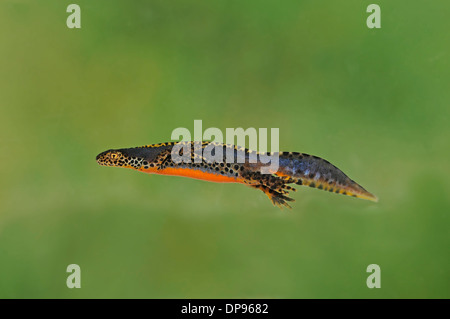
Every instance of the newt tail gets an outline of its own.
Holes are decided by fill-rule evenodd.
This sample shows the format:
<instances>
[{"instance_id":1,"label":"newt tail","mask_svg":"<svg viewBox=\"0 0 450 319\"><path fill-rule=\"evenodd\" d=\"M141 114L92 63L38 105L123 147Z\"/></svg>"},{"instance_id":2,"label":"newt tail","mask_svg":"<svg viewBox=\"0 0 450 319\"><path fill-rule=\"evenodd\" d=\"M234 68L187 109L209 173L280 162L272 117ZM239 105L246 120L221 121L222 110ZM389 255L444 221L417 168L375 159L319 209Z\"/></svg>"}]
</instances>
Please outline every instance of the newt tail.
<instances>
[{"instance_id":1,"label":"newt tail","mask_svg":"<svg viewBox=\"0 0 450 319\"><path fill-rule=\"evenodd\" d=\"M302 153L288 152L272 153L271 156L278 156L278 168L267 174L261 173L261 168L268 166L261 159L262 154L232 145L203 142L194 147L194 142L170 142L131 148L108 150L97 155L96 159L99 165L129 168L151 174L181 176L213 182L224 183L241 183L262 191L267 195L274 205L281 207L290 207L289 202L294 201L289 195L289 191L297 190L288 184L302 185L316 188L335 193L373 201L379 201L376 197L350 178L334 165L319 157ZM184 156L182 161L178 160L174 155ZM209 158L204 154L210 154Z\"/></svg>"}]
</instances>

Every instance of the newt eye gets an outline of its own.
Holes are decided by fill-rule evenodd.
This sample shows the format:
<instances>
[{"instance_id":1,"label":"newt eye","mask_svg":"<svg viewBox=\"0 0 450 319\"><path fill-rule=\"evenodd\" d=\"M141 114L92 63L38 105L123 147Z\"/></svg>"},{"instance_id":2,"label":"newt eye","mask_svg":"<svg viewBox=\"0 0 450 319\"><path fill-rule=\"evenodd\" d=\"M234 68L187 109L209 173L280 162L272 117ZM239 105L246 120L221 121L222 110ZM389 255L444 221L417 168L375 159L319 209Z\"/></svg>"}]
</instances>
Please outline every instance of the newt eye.
<instances>
[{"instance_id":1,"label":"newt eye","mask_svg":"<svg viewBox=\"0 0 450 319\"><path fill-rule=\"evenodd\" d=\"M117 154L115 153L111 153L110 157L112 158L110 159L116 159L117 158Z\"/></svg>"}]
</instances>

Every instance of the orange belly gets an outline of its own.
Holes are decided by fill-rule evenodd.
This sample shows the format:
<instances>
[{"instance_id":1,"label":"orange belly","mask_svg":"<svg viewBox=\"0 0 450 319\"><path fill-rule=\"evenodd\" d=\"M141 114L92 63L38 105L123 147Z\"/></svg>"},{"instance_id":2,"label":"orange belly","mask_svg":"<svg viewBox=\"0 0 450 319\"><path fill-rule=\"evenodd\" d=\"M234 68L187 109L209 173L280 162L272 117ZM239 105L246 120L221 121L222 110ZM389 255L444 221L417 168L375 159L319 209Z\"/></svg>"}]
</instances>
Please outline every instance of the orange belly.
<instances>
[{"instance_id":1,"label":"orange belly","mask_svg":"<svg viewBox=\"0 0 450 319\"><path fill-rule=\"evenodd\" d=\"M207 181L221 183L241 183L240 177L229 176L207 172L202 171L202 170L186 168L167 168L160 170L153 168L150 169L141 169L141 171L154 174L162 175L166 175L179 176L202 180Z\"/></svg>"}]
</instances>

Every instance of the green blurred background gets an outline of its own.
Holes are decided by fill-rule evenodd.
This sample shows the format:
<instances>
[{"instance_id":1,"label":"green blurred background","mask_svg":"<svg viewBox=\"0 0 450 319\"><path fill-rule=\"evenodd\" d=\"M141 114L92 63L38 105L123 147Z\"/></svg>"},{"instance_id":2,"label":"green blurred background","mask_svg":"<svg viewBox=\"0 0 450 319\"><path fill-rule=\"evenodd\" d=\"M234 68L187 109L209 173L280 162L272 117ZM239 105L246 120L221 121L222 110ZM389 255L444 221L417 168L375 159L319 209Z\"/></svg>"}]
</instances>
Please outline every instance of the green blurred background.
<instances>
[{"instance_id":1,"label":"green blurred background","mask_svg":"<svg viewBox=\"0 0 450 319\"><path fill-rule=\"evenodd\" d=\"M449 1L375 1L381 8L381 29L367 29L366 22L368 1L161 1L76 0L81 8L81 30L66 28L66 8L72 1L0 1L0 297L5 298L356 298L450 298L449 166L450 44ZM280 128L280 150L310 153L326 158L380 198L379 204L299 186L292 211L274 208L263 193L238 184L215 184L176 177L152 176L128 170L99 167L94 157L103 150L169 141L172 130L180 126L193 130L193 119L203 119L203 127ZM66 266L73 263L81 265L81 289L66 288ZM373 263L381 266L381 289L366 288L366 267Z\"/></svg>"}]
</instances>

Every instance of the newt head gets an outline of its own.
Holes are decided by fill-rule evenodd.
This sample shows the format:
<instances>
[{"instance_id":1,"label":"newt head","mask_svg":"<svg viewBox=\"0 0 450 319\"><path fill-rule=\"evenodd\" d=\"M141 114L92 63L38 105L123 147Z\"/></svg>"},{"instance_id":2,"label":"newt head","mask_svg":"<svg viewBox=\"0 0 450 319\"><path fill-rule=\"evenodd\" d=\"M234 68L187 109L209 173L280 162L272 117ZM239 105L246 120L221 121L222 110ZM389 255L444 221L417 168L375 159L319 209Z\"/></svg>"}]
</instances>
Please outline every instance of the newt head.
<instances>
[{"instance_id":1,"label":"newt head","mask_svg":"<svg viewBox=\"0 0 450 319\"><path fill-rule=\"evenodd\" d=\"M101 153L97 155L96 160L99 165L106 166L120 167L136 169L138 170L142 167L147 167L149 164L140 153L135 151L132 149L112 149Z\"/></svg>"},{"instance_id":2,"label":"newt head","mask_svg":"<svg viewBox=\"0 0 450 319\"><path fill-rule=\"evenodd\" d=\"M114 166L121 167L126 165L128 161L127 158L121 151L117 150L109 150L101 153L96 156L96 160L99 165L106 166Z\"/></svg>"}]
</instances>

